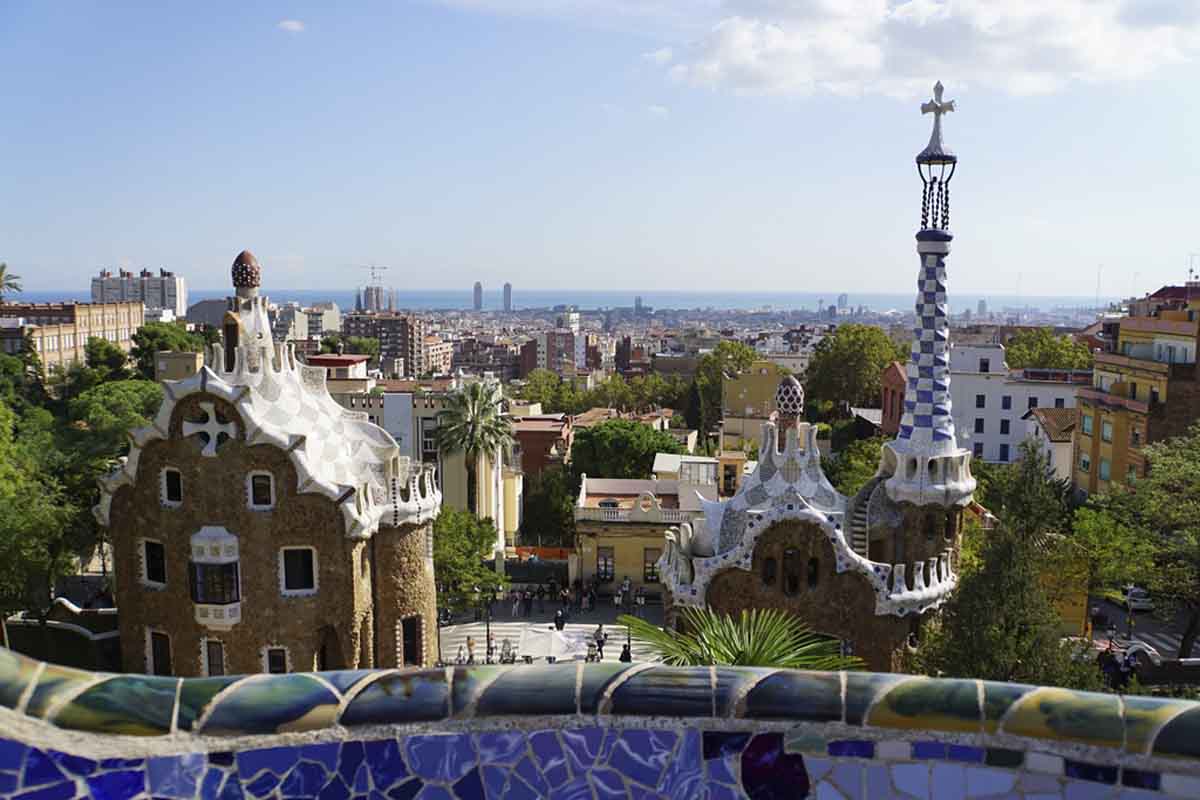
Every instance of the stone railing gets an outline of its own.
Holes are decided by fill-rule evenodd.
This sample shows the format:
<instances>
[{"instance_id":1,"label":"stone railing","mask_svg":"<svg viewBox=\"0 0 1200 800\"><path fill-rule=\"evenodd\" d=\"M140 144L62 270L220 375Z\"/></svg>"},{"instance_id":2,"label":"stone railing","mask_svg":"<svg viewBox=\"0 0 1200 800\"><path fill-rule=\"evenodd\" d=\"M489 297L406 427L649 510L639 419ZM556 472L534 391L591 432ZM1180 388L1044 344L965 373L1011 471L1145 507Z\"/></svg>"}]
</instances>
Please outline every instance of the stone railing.
<instances>
[{"instance_id":1,"label":"stone railing","mask_svg":"<svg viewBox=\"0 0 1200 800\"><path fill-rule=\"evenodd\" d=\"M696 517L700 516L699 512L689 512L676 509L660 509L656 508L647 510L633 509L582 507L576 506L575 511L575 519L589 521L624 522L658 522L675 524L692 521Z\"/></svg>"},{"instance_id":2,"label":"stone railing","mask_svg":"<svg viewBox=\"0 0 1200 800\"><path fill-rule=\"evenodd\" d=\"M0 796L43 800L74 797L251 798L273 797L454 798L562 797L775 798L995 797L1138 798L1200 796L1200 704L1165 699L1085 693L1024 685L866 673L818 673L767 669L576 663L528 666L362 671L189 679L90 673L39 663L0 649Z\"/></svg>"}]
</instances>

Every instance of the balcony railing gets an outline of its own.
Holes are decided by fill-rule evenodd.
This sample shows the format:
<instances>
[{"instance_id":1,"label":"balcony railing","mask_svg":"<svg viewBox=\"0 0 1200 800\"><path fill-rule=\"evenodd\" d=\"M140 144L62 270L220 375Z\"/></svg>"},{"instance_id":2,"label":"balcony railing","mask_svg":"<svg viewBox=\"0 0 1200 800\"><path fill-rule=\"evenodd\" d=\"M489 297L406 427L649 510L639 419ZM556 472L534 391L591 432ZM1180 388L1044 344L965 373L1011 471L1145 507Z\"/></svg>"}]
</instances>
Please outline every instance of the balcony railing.
<instances>
[{"instance_id":1,"label":"balcony railing","mask_svg":"<svg viewBox=\"0 0 1200 800\"><path fill-rule=\"evenodd\" d=\"M1114 353L1095 353L1095 365L1098 370L1110 369L1115 370L1139 370L1161 374L1172 380L1186 380L1194 377L1196 369L1196 364L1178 362L1174 363L1162 362L1147 358L1140 358Z\"/></svg>"},{"instance_id":2,"label":"balcony railing","mask_svg":"<svg viewBox=\"0 0 1200 800\"><path fill-rule=\"evenodd\" d=\"M660 521L666 523L679 523L688 522L700 515L699 512L689 512L676 509L653 509L645 511L638 509L575 507L575 520L583 520L613 522L649 522Z\"/></svg>"},{"instance_id":3,"label":"balcony railing","mask_svg":"<svg viewBox=\"0 0 1200 800\"><path fill-rule=\"evenodd\" d=\"M1081 387L1077 392L1077 399L1112 408L1122 408L1144 414L1149 412L1150 406L1148 402L1140 400L1136 400L1096 387Z\"/></svg>"}]
</instances>

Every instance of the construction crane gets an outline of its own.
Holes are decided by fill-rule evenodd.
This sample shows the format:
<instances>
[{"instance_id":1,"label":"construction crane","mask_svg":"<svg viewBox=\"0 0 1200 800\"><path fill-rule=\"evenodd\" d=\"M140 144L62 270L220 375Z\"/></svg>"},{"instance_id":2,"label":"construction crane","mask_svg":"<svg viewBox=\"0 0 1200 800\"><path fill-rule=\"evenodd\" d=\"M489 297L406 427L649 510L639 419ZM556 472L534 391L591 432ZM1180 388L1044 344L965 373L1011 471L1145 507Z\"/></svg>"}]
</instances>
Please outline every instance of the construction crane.
<instances>
[{"instance_id":1,"label":"construction crane","mask_svg":"<svg viewBox=\"0 0 1200 800\"><path fill-rule=\"evenodd\" d=\"M372 285L381 285L382 276L380 273L389 269L387 266L381 266L371 265L369 266L360 266L361 269L369 270L371 273L371 279Z\"/></svg>"}]
</instances>

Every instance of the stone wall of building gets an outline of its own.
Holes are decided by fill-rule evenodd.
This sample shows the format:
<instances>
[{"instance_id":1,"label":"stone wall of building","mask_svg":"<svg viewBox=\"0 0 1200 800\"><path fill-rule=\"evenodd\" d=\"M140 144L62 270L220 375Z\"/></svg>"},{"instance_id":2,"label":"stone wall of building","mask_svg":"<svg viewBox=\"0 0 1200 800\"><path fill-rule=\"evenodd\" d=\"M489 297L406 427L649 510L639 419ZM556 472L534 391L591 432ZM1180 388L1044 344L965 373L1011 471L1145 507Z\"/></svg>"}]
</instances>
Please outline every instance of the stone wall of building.
<instances>
[{"instance_id":1,"label":"stone wall of building","mask_svg":"<svg viewBox=\"0 0 1200 800\"><path fill-rule=\"evenodd\" d=\"M398 529L381 527L369 544L373 554L376 628L378 660L376 666L395 667L413 664L428 666L438 662L437 602L431 551L432 522L417 526L405 526ZM406 653L403 644L403 620L414 618L418 627L419 654Z\"/></svg>"},{"instance_id":2,"label":"stone wall of building","mask_svg":"<svg viewBox=\"0 0 1200 800\"><path fill-rule=\"evenodd\" d=\"M148 627L170 634L173 673L186 676L202 675L202 639L219 639L224 646L227 674L263 672L263 649L269 646L287 647L292 670L313 670L321 645L325 646L327 668L365 667L360 640L370 630L371 580L358 569L366 543L346 539L343 517L335 502L319 494L297 492L297 474L286 451L269 445L247 446L242 419L231 405L212 395L196 394L183 399L174 411L167 440L149 442L141 452L137 485L120 487L113 500L109 532L113 544L124 669L131 672L148 672L146 639ZM228 630L214 630L197 622L189 584L190 538L204 526L221 526L238 538L241 588L241 619ZM311 546L317 549L317 593L306 597L284 597L281 592L279 552L285 546ZM199 436L182 437L182 421L206 419L199 403L213 403L219 419L235 423L237 435L219 444L219 458L203 457ZM143 537L163 542L166 552L167 586L158 590L145 587L140 581ZM248 508L247 477L251 471L269 471L274 478L276 506L267 512ZM181 471L184 498L177 508L163 503L160 474L168 466Z\"/></svg>"},{"instance_id":3,"label":"stone wall of building","mask_svg":"<svg viewBox=\"0 0 1200 800\"><path fill-rule=\"evenodd\" d=\"M37 663L0 648L0 794L22 798L93 797L117 798L348 797L471 799L491 798L815 798L1107 798L1135 800L1200 797L1200 704L1179 700L1108 695L1012 684L866 673L829 673L721 667L672 668L647 664L572 664L284 675L198 680L103 675Z\"/></svg>"}]
</instances>

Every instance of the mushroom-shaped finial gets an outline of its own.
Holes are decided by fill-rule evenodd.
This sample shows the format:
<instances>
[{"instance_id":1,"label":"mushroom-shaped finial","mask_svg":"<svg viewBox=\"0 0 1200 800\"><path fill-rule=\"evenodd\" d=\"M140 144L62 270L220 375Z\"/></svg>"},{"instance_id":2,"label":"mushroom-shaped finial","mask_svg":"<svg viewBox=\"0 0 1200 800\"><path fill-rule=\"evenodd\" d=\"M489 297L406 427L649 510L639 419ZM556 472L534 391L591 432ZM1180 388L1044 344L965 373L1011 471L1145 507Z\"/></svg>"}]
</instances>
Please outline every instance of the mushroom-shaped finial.
<instances>
[{"instance_id":1,"label":"mushroom-shaped finial","mask_svg":"<svg viewBox=\"0 0 1200 800\"><path fill-rule=\"evenodd\" d=\"M804 390L798 380L792 375L788 375L781 380L776 393L776 406L779 414L783 417L797 418L803 415L804 409Z\"/></svg>"},{"instance_id":2,"label":"mushroom-shaped finial","mask_svg":"<svg viewBox=\"0 0 1200 800\"><path fill-rule=\"evenodd\" d=\"M243 250L236 258L233 263L231 273L234 288L259 288L261 284L261 268L255 256L249 250Z\"/></svg>"}]
</instances>

